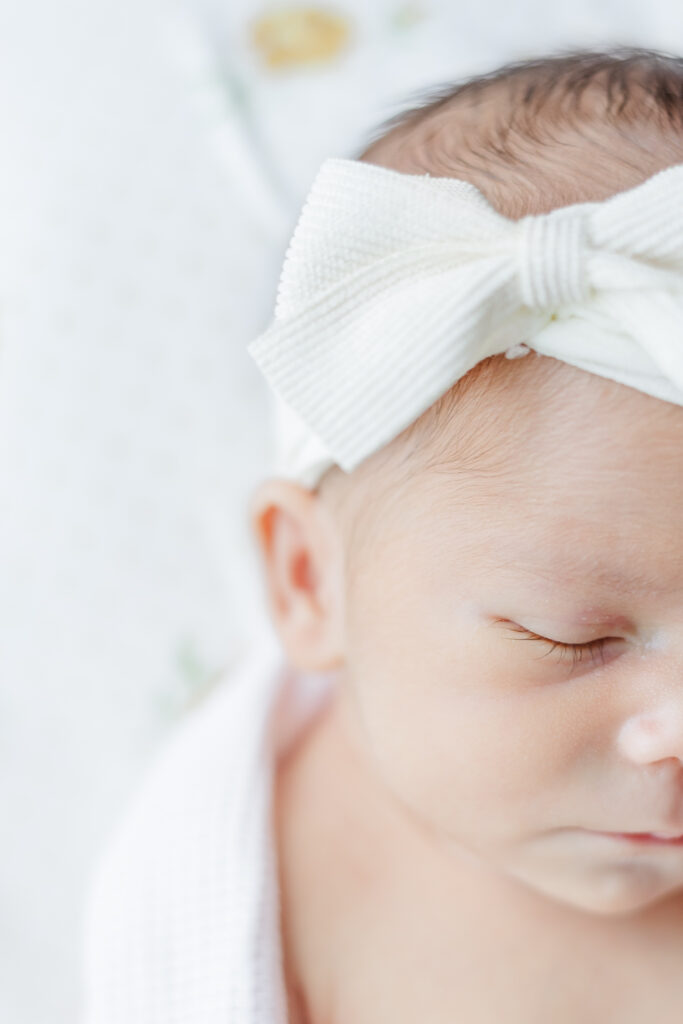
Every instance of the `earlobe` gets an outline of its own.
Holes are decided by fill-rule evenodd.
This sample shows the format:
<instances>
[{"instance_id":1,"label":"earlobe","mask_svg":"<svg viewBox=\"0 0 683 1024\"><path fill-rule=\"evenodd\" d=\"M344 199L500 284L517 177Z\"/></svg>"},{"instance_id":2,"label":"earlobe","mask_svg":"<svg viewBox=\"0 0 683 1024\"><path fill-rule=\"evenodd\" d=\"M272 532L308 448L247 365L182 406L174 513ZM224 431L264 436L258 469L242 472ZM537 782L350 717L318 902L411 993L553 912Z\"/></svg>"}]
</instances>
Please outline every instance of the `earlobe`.
<instances>
[{"instance_id":1,"label":"earlobe","mask_svg":"<svg viewBox=\"0 0 683 1024\"><path fill-rule=\"evenodd\" d=\"M249 515L252 531L260 550L269 609L281 641L293 663L304 670L325 670L341 665L340 636L340 616L343 602L340 590L335 539L327 513L316 494L291 481L270 478L257 486L249 503Z\"/></svg>"}]
</instances>

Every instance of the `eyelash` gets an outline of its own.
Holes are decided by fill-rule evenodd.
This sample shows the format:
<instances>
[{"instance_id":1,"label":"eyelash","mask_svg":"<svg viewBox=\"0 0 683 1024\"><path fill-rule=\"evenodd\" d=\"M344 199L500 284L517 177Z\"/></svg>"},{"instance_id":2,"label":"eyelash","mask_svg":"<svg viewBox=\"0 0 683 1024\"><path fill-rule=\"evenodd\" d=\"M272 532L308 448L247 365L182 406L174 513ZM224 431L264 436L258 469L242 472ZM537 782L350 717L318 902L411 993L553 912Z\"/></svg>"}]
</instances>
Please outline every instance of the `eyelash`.
<instances>
[{"instance_id":1,"label":"eyelash","mask_svg":"<svg viewBox=\"0 0 683 1024\"><path fill-rule=\"evenodd\" d=\"M551 645L550 650L540 657L545 657L556 649L560 649L561 653L560 662L565 651L572 651L572 669L584 660L584 653L589 655L593 663L597 665L596 652L598 653L600 663L604 665L604 647L607 642L607 638L603 638L583 644L568 644L546 638L526 629L520 627L512 631L525 634L519 639L545 642Z\"/></svg>"}]
</instances>

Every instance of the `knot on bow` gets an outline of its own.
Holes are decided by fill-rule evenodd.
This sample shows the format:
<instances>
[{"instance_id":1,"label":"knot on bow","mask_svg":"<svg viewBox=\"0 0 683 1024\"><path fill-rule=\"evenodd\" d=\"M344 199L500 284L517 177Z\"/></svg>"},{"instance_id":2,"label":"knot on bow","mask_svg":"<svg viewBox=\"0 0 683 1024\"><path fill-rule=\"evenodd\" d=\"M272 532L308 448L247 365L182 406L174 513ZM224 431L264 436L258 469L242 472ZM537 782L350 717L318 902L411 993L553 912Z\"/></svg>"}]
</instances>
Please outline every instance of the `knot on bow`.
<instances>
[{"instance_id":1,"label":"knot on bow","mask_svg":"<svg viewBox=\"0 0 683 1024\"><path fill-rule=\"evenodd\" d=\"M557 215L554 211L549 214L528 216L519 220L518 281L522 303L534 310L545 310L567 303L579 303L586 300L590 292L586 270L587 240L587 223L584 215Z\"/></svg>"}]
</instances>

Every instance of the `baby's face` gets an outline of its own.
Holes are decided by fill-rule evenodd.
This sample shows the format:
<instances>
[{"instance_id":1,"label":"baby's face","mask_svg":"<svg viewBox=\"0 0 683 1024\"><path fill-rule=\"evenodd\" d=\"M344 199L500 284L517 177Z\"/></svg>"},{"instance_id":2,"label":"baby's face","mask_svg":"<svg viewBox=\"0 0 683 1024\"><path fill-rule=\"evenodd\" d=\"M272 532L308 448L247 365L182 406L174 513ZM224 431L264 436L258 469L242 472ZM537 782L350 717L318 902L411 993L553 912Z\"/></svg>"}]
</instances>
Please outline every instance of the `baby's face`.
<instances>
[{"instance_id":1,"label":"baby's face","mask_svg":"<svg viewBox=\"0 0 683 1024\"><path fill-rule=\"evenodd\" d=\"M683 845L640 843L600 833L683 832L683 409L555 361L554 387L536 387L531 355L508 365L517 384L496 398L506 453L498 468L475 476L446 468L418 473L383 502L346 586L344 614L345 662L342 685L363 741L390 791L447 847L464 848L506 874L559 901L602 915L636 910L683 888Z\"/></svg>"}]
</instances>

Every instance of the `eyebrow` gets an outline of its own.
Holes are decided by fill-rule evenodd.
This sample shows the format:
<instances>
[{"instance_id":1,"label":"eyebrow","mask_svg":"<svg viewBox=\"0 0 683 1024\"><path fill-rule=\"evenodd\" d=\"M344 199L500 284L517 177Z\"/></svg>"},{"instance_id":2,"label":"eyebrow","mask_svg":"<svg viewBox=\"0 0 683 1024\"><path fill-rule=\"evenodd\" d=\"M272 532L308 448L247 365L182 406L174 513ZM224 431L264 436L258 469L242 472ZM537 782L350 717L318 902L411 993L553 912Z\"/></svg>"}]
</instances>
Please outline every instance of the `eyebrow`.
<instances>
[{"instance_id":1,"label":"eyebrow","mask_svg":"<svg viewBox=\"0 0 683 1024\"><path fill-rule=\"evenodd\" d=\"M513 569L517 572L544 579L551 583L563 586L573 586L589 578L591 584L596 588L623 596L651 591L660 593L664 592L661 576L654 577L650 574L635 572L618 571L612 568L588 563L584 566L579 563L570 563L564 560L544 567L533 565L533 560L538 557L538 551L526 555L522 553L516 558L507 561L503 567Z\"/></svg>"}]
</instances>

